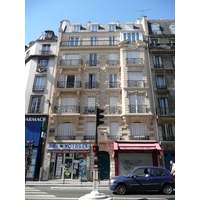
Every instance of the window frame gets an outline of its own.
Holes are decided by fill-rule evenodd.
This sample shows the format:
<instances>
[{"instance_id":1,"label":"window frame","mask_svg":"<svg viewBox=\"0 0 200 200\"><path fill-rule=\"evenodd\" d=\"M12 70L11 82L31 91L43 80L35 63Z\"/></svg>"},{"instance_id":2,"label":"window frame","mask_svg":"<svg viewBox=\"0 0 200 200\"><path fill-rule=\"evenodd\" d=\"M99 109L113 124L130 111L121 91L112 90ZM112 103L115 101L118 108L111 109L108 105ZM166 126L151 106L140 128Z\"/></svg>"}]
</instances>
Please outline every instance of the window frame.
<instances>
[{"instance_id":1,"label":"window frame","mask_svg":"<svg viewBox=\"0 0 200 200\"><path fill-rule=\"evenodd\" d=\"M28 112L29 113L42 113L43 112L42 107L43 109L43 95L31 95L30 100ZM38 108L35 108L34 110L34 112L32 112L33 102L34 98L40 99L40 103L38 112L36 111L38 110L35 110L36 109ZM38 102L37 103L38 105Z\"/></svg>"},{"instance_id":2,"label":"window frame","mask_svg":"<svg viewBox=\"0 0 200 200\"><path fill-rule=\"evenodd\" d=\"M46 75L43 74L43 75L36 74L34 79L33 86L32 90L35 91L44 91L45 90L46 82ZM43 83L43 84L42 88L38 88L40 89L36 88L37 80L39 78L44 78Z\"/></svg>"}]
</instances>

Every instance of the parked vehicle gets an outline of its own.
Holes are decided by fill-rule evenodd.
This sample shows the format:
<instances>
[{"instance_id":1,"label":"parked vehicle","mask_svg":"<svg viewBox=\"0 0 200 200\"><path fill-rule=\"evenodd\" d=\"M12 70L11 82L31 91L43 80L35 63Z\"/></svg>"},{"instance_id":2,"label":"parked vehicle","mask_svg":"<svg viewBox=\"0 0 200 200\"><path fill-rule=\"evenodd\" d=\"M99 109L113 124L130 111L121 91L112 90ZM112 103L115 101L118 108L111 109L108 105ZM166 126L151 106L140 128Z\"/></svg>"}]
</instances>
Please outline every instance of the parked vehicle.
<instances>
[{"instance_id":1,"label":"parked vehicle","mask_svg":"<svg viewBox=\"0 0 200 200\"><path fill-rule=\"evenodd\" d=\"M109 184L109 188L113 191L120 195L122 195L126 193L127 192L133 192L154 191L161 191L165 194L171 194L173 191L174 186L175 188L175 181L173 177L170 173L166 168L151 166L138 166L140 167L135 167L128 175L118 176L111 179L110 179Z\"/></svg>"}]
</instances>

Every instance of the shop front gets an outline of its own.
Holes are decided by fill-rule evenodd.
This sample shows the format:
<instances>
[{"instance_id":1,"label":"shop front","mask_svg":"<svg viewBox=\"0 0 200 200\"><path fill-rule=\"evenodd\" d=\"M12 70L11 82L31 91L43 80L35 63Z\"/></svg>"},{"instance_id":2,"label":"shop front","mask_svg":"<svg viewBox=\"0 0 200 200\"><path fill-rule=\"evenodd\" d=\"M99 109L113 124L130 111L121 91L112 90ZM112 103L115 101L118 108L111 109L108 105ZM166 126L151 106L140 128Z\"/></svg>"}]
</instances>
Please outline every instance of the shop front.
<instances>
[{"instance_id":1,"label":"shop front","mask_svg":"<svg viewBox=\"0 0 200 200\"><path fill-rule=\"evenodd\" d=\"M91 144L87 143L82 144L78 143L79 144L47 144L46 149L47 152L51 153L50 164L49 175L49 179L78 179L87 180L89 176L90 153L90 145Z\"/></svg>"},{"instance_id":2,"label":"shop front","mask_svg":"<svg viewBox=\"0 0 200 200\"><path fill-rule=\"evenodd\" d=\"M139 166L149 166L147 165L154 166L158 166L159 160L158 155L162 155L162 151L158 143L120 143L114 142L115 165L115 175L121 175L128 174L134 167Z\"/></svg>"}]
</instances>

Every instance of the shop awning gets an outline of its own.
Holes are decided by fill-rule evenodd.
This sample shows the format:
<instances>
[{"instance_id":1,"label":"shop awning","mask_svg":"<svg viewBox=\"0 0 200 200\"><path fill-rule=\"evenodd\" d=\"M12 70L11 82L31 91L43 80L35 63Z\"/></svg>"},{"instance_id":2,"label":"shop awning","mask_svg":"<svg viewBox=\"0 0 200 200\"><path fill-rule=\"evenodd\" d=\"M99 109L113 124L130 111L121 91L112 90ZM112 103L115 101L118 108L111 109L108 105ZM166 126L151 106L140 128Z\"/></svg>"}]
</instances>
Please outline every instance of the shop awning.
<instances>
[{"instance_id":1,"label":"shop awning","mask_svg":"<svg viewBox=\"0 0 200 200\"><path fill-rule=\"evenodd\" d=\"M162 151L160 145L157 143L118 143L114 142L114 150L155 150Z\"/></svg>"}]
</instances>

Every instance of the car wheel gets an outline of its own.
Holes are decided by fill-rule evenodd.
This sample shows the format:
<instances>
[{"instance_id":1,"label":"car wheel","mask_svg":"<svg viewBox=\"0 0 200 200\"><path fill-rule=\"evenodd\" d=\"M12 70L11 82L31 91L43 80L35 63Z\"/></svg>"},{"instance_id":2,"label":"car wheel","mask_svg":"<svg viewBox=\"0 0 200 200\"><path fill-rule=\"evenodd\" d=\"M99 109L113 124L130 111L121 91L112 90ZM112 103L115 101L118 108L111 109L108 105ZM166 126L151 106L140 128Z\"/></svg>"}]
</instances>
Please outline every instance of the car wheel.
<instances>
[{"instance_id":1,"label":"car wheel","mask_svg":"<svg viewBox=\"0 0 200 200\"><path fill-rule=\"evenodd\" d=\"M163 193L166 194L171 194L173 191L173 189L171 185L167 184L166 183L163 187Z\"/></svg>"},{"instance_id":2,"label":"car wheel","mask_svg":"<svg viewBox=\"0 0 200 200\"><path fill-rule=\"evenodd\" d=\"M120 195L121 195L125 194L127 190L125 185L123 184L119 184L116 188L116 193Z\"/></svg>"}]
</instances>

